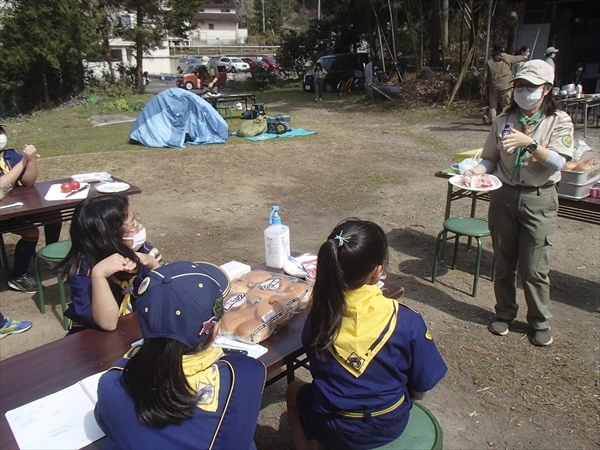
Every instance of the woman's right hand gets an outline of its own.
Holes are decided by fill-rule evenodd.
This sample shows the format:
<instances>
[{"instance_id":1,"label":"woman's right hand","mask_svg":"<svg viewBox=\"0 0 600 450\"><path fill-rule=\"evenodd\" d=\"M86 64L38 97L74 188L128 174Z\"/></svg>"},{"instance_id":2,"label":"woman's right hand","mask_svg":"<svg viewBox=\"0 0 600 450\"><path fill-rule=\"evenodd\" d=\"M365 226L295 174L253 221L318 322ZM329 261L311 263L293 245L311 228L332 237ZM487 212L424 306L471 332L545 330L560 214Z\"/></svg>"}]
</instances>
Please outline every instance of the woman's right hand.
<instances>
[{"instance_id":1,"label":"woman's right hand","mask_svg":"<svg viewBox=\"0 0 600 450\"><path fill-rule=\"evenodd\" d=\"M128 258L116 253L112 254L112 255L97 263L92 270L93 275L101 276L107 278L118 272L135 272L136 267L136 263Z\"/></svg>"}]
</instances>

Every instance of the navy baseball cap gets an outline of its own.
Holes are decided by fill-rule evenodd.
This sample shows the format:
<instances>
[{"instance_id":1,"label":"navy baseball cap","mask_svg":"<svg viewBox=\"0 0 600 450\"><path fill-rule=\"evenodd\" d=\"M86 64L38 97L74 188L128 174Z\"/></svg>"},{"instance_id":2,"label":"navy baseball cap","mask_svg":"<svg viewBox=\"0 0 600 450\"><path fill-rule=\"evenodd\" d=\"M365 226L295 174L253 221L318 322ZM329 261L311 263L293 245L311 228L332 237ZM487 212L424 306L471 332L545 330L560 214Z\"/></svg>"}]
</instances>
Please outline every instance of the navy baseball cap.
<instances>
[{"instance_id":1,"label":"navy baseball cap","mask_svg":"<svg viewBox=\"0 0 600 450\"><path fill-rule=\"evenodd\" d=\"M144 338L166 337L179 341L191 350L198 346L209 334L215 323L220 319L223 309L223 299L230 291L230 282L228 276L220 267L204 262L177 261L160 267L150 272L138 287L137 311L141 330Z\"/></svg>"}]
</instances>

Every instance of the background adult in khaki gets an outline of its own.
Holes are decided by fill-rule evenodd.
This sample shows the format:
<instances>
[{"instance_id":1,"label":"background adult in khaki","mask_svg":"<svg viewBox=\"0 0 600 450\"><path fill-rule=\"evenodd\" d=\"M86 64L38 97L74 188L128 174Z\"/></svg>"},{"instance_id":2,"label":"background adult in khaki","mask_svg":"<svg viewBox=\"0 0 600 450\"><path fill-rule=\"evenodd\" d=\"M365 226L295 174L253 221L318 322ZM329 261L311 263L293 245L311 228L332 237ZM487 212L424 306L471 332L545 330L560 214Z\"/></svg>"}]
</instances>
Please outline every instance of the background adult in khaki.
<instances>
[{"instance_id":1,"label":"background adult in khaki","mask_svg":"<svg viewBox=\"0 0 600 450\"><path fill-rule=\"evenodd\" d=\"M218 94L218 68L210 63L210 59L206 56L201 57L201 63L202 67L199 69L198 79L199 77L199 84L198 88L203 88L207 89L213 93Z\"/></svg>"},{"instance_id":2,"label":"background adult in khaki","mask_svg":"<svg viewBox=\"0 0 600 450\"><path fill-rule=\"evenodd\" d=\"M496 108L500 100L504 109L510 104L511 83L513 76L511 69L512 64L522 62L528 58L524 55L508 55L501 44L494 44L491 58L487 62L484 77L484 85L482 88L482 94L485 95L485 89L487 85L490 112L488 122L489 123L493 122L497 115Z\"/></svg>"},{"instance_id":3,"label":"background adult in khaki","mask_svg":"<svg viewBox=\"0 0 600 450\"><path fill-rule=\"evenodd\" d=\"M494 286L496 301L495 309L496 315L490 322L488 328L491 333L502 336L507 335L512 321L516 318L518 310L516 286L517 270L518 266L527 306L527 320L531 328L530 340L533 345L544 346L551 344L553 340L550 329L549 292L549 255L555 233L558 202L556 184L560 179L560 171L567 159L571 159L573 152L573 125L570 117L564 112L559 110L551 95L555 71L543 60L532 60L523 64L515 77L513 102L507 110L497 117L489 133L483 150L481 163L466 174L494 173L502 182L504 186L490 194L489 221L496 265L496 275Z\"/></svg>"}]
</instances>

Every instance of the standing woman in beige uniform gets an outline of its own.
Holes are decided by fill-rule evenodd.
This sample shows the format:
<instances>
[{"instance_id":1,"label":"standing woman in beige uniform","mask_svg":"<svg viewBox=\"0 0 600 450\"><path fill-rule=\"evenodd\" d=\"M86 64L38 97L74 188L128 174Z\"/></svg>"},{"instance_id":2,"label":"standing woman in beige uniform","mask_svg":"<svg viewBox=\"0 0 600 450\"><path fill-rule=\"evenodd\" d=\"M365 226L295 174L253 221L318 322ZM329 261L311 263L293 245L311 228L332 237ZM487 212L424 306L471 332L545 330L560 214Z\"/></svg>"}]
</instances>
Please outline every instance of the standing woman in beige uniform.
<instances>
[{"instance_id":1,"label":"standing woman in beige uniform","mask_svg":"<svg viewBox=\"0 0 600 450\"><path fill-rule=\"evenodd\" d=\"M533 60L524 63L515 76L513 101L510 107L496 119L488 136L483 150L481 163L466 174L475 173L493 173L502 181L503 187L491 193L489 220L496 264L496 276L494 284L496 303L495 307L496 315L491 319L488 328L491 333L502 336L507 335L512 321L516 318L518 310L516 284L517 266L521 277L527 308L527 320L531 328L530 339L531 343L538 346L550 345L553 340L550 329L549 292L549 255L555 231L558 202L556 184L560 179L560 170L573 153L573 125L570 117L564 112L559 110L551 95L554 76L554 69L544 61Z\"/></svg>"}]
</instances>

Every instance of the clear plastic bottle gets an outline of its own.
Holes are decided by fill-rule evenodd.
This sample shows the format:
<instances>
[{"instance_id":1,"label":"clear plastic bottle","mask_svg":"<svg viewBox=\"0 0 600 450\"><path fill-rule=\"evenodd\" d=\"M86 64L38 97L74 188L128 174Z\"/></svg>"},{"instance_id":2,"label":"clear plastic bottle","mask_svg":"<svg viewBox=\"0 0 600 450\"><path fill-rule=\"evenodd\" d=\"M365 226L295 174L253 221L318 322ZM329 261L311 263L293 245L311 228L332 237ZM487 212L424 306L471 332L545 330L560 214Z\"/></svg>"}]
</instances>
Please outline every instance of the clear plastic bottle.
<instances>
[{"instance_id":1,"label":"clear plastic bottle","mask_svg":"<svg viewBox=\"0 0 600 450\"><path fill-rule=\"evenodd\" d=\"M270 226L264 231L266 263L267 267L282 268L290 254L290 242L289 227L281 224L281 219L278 214L279 206L273 206L269 219Z\"/></svg>"}]
</instances>

